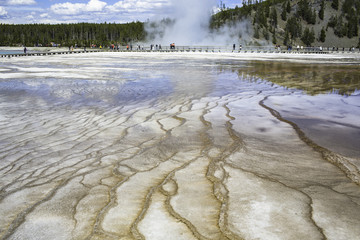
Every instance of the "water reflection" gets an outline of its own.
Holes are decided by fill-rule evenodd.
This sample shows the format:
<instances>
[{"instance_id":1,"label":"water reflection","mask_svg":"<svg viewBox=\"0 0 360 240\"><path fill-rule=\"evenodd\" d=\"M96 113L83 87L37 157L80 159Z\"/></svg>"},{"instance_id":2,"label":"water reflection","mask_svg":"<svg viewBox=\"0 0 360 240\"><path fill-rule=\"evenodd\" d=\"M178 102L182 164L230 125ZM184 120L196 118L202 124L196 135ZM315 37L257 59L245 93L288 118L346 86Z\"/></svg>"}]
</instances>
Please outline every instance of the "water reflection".
<instances>
[{"instance_id":1,"label":"water reflection","mask_svg":"<svg viewBox=\"0 0 360 240\"><path fill-rule=\"evenodd\" d=\"M307 64L303 63L265 62L248 62L242 67L236 62L228 61L219 62L220 72L215 91L216 96L231 94L246 93L250 97L257 95L267 96L266 105L278 112L281 117L295 124L311 139L320 145L344 156L358 158L360 142L360 127L357 120L359 115L360 71L358 66L352 65Z\"/></svg>"},{"instance_id":2,"label":"water reflection","mask_svg":"<svg viewBox=\"0 0 360 240\"><path fill-rule=\"evenodd\" d=\"M356 239L360 234L360 190L358 185L360 177L359 124L359 96L330 94L308 95L294 87L317 94L323 91L352 93L358 89L358 71L352 66L313 66L297 64L263 63L241 61L234 59L211 59L194 56L173 57L169 54L127 54L101 53L83 56L62 56L32 58L20 58L0 63L0 186L0 239L52 239L54 235L62 239L117 239L122 237L134 239L167 239L170 232L174 239L295 239ZM342 77L342 84L334 80Z\"/></svg>"},{"instance_id":3,"label":"water reflection","mask_svg":"<svg viewBox=\"0 0 360 240\"><path fill-rule=\"evenodd\" d=\"M254 77L261 78L281 86L303 90L310 95L315 95L323 93L334 93L342 95L351 95L357 92L360 88L360 68L356 65L342 65L320 64L284 63L286 62L250 62L246 68L233 68L233 71L237 72L239 76L246 74Z\"/></svg>"}]
</instances>

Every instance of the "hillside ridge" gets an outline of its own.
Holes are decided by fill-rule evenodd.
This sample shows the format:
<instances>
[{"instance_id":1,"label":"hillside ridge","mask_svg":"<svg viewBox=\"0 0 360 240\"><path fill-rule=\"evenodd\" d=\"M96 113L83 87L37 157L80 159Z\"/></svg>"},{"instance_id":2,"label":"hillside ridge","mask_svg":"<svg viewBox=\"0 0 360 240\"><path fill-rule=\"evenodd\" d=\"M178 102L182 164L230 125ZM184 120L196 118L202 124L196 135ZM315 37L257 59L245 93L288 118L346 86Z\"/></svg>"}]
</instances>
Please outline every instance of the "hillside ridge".
<instances>
[{"instance_id":1,"label":"hillside ridge","mask_svg":"<svg viewBox=\"0 0 360 240\"><path fill-rule=\"evenodd\" d=\"M359 47L360 43L359 33L360 5L360 0L271 0L263 1L243 0L243 7L236 7L232 9L223 9L212 17L211 22L211 29L218 29L225 25L245 21L251 22L252 33L249 39L245 40L239 35L240 41L251 41L256 43L265 42L276 45L295 45L314 46L337 47Z\"/></svg>"}]
</instances>

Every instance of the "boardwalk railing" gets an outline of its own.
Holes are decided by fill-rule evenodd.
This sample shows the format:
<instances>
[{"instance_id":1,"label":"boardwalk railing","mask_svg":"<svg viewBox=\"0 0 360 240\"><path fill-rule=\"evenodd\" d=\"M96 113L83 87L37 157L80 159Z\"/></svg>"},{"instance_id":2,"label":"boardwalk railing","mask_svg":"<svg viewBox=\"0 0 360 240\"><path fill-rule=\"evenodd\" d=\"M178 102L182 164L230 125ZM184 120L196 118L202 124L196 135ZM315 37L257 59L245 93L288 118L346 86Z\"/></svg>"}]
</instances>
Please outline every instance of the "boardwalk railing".
<instances>
[{"instance_id":1,"label":"boardwalk railing","mask_svg":"<svg viewBox=\"0 0 360 240\"><path fill-rule=\"evenodd\" d=\"M170 46L163 47L154 45L153 47L148 46L136 45L138 46L133 46L128 49L125 47L121 47L118 49L110 49L110 51L147 51L169 52L227 52L264 53L301 53L306 54L311 53L315 53L319 54L351 52L352 53L360 53L360 49L356 48L352 48L318 47L294 47L290 49L286 47L262 46L243 46L235 45L235 49L233 46L176 46L175 49L171 49Z\"/></svg>"},{"instance_id":2,"label":"boardwalk railing","mask_svg":"<svg viewBox=\"0 0 360 240\"><path fill-rule=\"evenodd\" d=\"M13 57L30 56L42 56L51 55L68 54L73 54L86 53L97 52L101 52L101 50L95 50L92 49L88 51L86 50L66 51L60 51L42 52L38 52L20 53L16 53L0 54L0 56L1 58L6 57Z\"/></svg>"},{"instance_id":3,"label":"boardwalk railing","mask_svg":"<svg viewBox=\"0 0 360 240\"><path fill-rule=\"evenodd\" d=\"M295 54L326 54L333 53L331 54L340 53L360 53L360 49L356 48L322 48L318 47L294 48L290 49L285 47L259 46L235 46L235 49L231 46L178 46L174 48L170 48L170 46L163 47L161 46L152 46L154 47L137 45L129 48L123 47L111 49L110 48L102 49L77 50L71 51L61 51L39 52L17 53L1 54L0 58L9 57L32 56L40 56L66 54L75 54L97 52L207 52L240 53L272 53Z\"/></svg>"}]
</instances>

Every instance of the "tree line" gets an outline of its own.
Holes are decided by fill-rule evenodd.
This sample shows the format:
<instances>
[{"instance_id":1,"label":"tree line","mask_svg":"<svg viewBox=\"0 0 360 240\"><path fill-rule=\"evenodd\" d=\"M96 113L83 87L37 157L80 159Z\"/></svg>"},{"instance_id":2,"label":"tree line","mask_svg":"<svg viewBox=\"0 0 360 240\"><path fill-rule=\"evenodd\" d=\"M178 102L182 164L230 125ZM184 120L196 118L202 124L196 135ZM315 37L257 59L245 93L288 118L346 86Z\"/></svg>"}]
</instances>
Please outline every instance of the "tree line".
<instances>
[{"instance_id":1,"label":"tree line","mask_svg":"<svg viewBox=\"0 0 360 240\"><path fill-rule=\"evenodd\" d=\"M233 9L227 9L223 6L220 12L212 16L210 23L210 28L215 29L219 28L228 23L231 23L245 19L251 19L255 39L266 39L277 45L281 40L283 44L288 45L301 41L307 46L312 45L316 40L319 42L325 42L327 34L333 34L339 38L347 37L351 39L359 36L360 6L360 0L321 0L317 1L311 0L243 0L241 8L237 6ZM121 44L127 44L132 42L143 41L159 31L166 25L173 25L173 20L167 19L156 26L152 26L151 23L133 22L124 24L108 23L88 23L66 24L21 24L17 25L11 24L0 24L0 45L10 46L14 45L37 46L47 46L51 44L59 44L62 46L79 46ZM324 25L324 18L325 12L333 14L330 19ZM321 23L322 27L319 32L315 32L314 26ZM150 31L148 35L144 28L145 23ZM333 33L328 31L333 28Z\"/></svg>"},{"instance_id":2,"label":"tree line","mask_svg":"<svg viewBox=\"0 0 360 240\"><path fill-rule=\"evenodd\" d=\"M261 0L243 0L242 7L235 7L235 9L230 9L222 10L211 18L211 28L218 28L230 22L238 21L251 18L254 32L253 37L256 39L265 39L277 44L281 38L283 44L287 45L301 41L307 46L312 45L316 40L319 42L325 42L327 34L333 34L339 38L346 37L350 39L359 36L360 12L360 0L322 0L318 1L308 0L269 0L265 1ZM331 19L326 22L324 18L325 13L332 13ZM322 26L320 32L315 32L314 27L317 23ZM328 31L333 28L333 33ZM280 28L280 20L281 22L281 31Z\"/></svg>"},{"instance_id":3,"label":"tree line","mask_svg":"<svg viewBox=\"0 0 360 240\"><path fill-rule=\"evenodd\" d=\"M23 45L28 46L49 46L53 45L70 46L89 46L93 44L98 46L102 45L119 44L126 44L135 41L141 41L145 39L146 35L144 28L144 23L140 22L133 22L124 24L108 23L88 23L66 24L4 24L0 24L0 45L5 46Z\"/></svg>"},{"instance_id":4,"label":"tree line","mask_svg":"<svg viewBox=\"0 0 360 240\"><path fill-rule=\"evenodd\" d=\"M358 36L359 27L360 9L360 0L346 0L341 7L341 12L338 14L332 15L330 20L327 26L334 29L334 34L341 38L345 36L350 38ZM338 0L334 0L331 6L336 10L340 8Z\"/></svg>"}]
</instances>

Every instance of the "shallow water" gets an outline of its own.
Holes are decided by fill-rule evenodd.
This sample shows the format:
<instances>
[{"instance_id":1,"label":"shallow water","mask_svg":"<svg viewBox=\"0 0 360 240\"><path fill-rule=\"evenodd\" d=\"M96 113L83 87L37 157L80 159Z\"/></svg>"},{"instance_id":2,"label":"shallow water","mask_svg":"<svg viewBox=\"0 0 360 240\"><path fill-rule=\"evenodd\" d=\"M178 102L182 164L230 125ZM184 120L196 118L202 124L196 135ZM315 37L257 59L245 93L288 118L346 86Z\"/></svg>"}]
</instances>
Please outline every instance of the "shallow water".
<instances>
[{"instance_id":1,"label":"shallow water","mask_svg":"<svg viewBox=\"0 0 360 240\"><path fill-rule=\"evenodd\" d=\"M0 55L5 54L20 54L25 52L22 50L0 50Z\"/></svg>"},{"instance_id":2,"label":"shallow water","mask_svg":"<svg viewBox=\"0 0 360 240\"><path fill-rule=\"evenodd\" d=\"M209 56L127 53L96 53L88 55L39 57L8 59L0 62L0 216L0 237L4 239L334 239L358 239L360 219L360 122L359 69L352 65L341 65L247 61L234 58Z\"/></svg>"}]
</instances>

